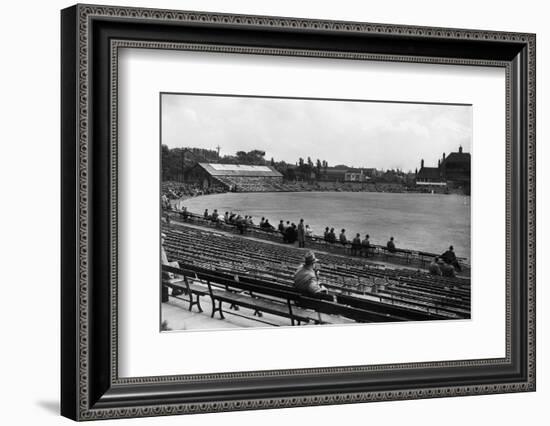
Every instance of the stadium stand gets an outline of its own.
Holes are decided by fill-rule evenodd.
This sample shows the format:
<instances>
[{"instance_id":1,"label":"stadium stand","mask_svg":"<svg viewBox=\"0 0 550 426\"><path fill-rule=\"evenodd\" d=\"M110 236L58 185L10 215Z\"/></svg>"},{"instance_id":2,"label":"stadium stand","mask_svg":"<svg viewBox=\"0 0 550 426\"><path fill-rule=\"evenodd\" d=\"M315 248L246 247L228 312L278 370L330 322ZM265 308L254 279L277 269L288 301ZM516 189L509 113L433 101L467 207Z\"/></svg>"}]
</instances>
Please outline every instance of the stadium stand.
<instances>
[{"instance_id":1,"label":"stadium stand","mask_svg":"<svg viewBox=\"0 0 550 426\"><path fill-rule=\"evenodd\" d=\"M382 268L370 264L364 259L352 258L331 253L317 251L316 255L320 260L323 284L328 288L334 299L332 308L367 310L382 315L389 315L399 319L414 320L470 318L470 279L434 277L426 273L409 269ZM199 228L192 225L173 224L163 226L163 231L166 235L165 248L169 258L179 261L186 270L212 278L209 282L237 288L245 283L268 286L292 290L294 272L303 259L304 251L293 247L229 235L225 233ZM366 317L356 316L362 321L367 321ZM213 301L218 299L208 292ZM203 288L202 295L207 294Z\"/></svg>"}]
</instances>

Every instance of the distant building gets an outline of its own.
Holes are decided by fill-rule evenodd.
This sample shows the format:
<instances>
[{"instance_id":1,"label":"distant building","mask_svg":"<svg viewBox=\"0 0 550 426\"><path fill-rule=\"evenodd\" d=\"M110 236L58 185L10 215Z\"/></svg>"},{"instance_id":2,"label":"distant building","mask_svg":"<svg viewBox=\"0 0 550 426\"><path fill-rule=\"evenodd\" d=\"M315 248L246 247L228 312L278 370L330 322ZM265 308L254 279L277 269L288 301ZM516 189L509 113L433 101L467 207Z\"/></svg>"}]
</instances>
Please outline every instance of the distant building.
<instances>
[{"instance_id":1,"label":"distant building","mask_svg":"<svg viewBox=\"0 0 550 426\"><path fill-rule=\"evenodd\" d=\"M341 166L336 167L330 167L325 169L321 169L320 180L324 181L333 182L365 182L371 179L370 178L365 171L369 169L352 168ZM374 168L369 170L375 170Z\"/></svg>"},{"instance_id":2,"label":"distant building","mask_svg":"<svg viewBox=\"0 0 550 426\"><path fill-rule=\"evenodd\" d=\"M271 166L247 165L235 164L203 163L199 163L190 170L186 176L186 182L198 184L204 189L215 187L224 187L231 191L253 192L270 191L279 189L282 183L283 175Z\"/></svg>"},{"instance_id":3,"label":"distant building","mask_svg":"<svg viewBox=\"0 0 550 426\"><path fill-rule=\"evenodd\" d=\"M440 160L439 158L437 167L425 167L423 158L421 161L421 167L416 174L416 185L421 186L445 186L453 189L455 188L462 189L465 193L470 194L470 189L471 157L470 153L463 152L463 148L460 146L458 152L453 152L446 156L445 152Z\"/></svg>"},{"instance_id":4,"label":"distant building","mask_svg":"<svg viewBox=\"0 0 550 426\"><path fill-rule=\"evenodd\" d=\"M365 168L364 171L365 175L370 178L373 178L381 176L382 174L380 171L375 168Z\"/></svg>"},{"instance_id":5,"label":"distant building","mask_svg":"<svg viewBox=\"0 0 550 426\"><path fill-rule=\"evenodd\" d=\"M341 168L329 167L321 170L321 179L322 181L333 182L344 182L347 169L348 168Z\"/></svg>"},{"instance_id":6,"label":"distant building","mask_svg":"<svg viewBox=\"0 0 550 426\"><path fill-rule=\"evenodd\" d=\"M371 179L368 177L363 169L349 169L345 171L344 177L344 181L349 182L365 182Z\"/></svg>"},{"instance_id":7,"label":"distant building","mask_svg":"<svg viewBox=\"0 0 550 426\"><path fill-rule=\"evenodd\" d=\"M462 147L459 147L459 151L450 153L446 158L445 153L440 164L441 176L448 182L458 186L467 186L469 189L471 176L471 157L470 153L464 153Z\"/></svg>"}]
</instances>

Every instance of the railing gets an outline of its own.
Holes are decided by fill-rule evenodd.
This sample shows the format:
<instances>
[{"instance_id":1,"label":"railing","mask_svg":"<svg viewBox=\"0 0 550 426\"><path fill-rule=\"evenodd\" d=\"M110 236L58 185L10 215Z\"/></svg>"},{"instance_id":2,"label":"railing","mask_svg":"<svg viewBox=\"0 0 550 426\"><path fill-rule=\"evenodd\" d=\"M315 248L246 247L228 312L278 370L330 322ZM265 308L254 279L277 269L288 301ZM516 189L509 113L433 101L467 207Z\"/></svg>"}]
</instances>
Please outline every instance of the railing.
<instances>
[{"instance_id":1,"label":"railing","mask_svg":"<svg viewBox=\"0 0 550 426\"><path fill-rule=\"evenodd\" d=\"M258 225L243 224L239 224L235 222L226 222L221 215L218 220L214 220L195 213L185 212L165 211L164 214L169 216L171 220L179 220L196 223L207 226L234 232L241 232L244 234L252 234L262 239L275 240L282 243L283 237L281 232L276 229L263 228ZM433 258L441 255L428 252L397 248L391 251L385 246L374 244L370 244L367 253L364 247L361 248L358 255L353 257L364 257L373 259L377 258L392 263L405 264L409 264L426 268ZM339 241L332 243L325 241L323 237L315 235L311 236L306 236L306 247L341 255L352 256L352 243L348 241L345 245ZM465 258L457 258L462 268L462 275L469 275L470 270L470 266Z\"/></svg>"}]
</instances>

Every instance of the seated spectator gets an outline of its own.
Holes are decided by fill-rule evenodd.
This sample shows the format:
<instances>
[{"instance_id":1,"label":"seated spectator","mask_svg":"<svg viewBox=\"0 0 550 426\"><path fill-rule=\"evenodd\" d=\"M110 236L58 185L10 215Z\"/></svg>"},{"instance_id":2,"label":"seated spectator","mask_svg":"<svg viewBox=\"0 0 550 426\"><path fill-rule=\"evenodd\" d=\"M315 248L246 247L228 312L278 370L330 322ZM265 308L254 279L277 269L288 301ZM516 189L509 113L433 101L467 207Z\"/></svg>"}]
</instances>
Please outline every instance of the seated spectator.
<instances>
[{"instance_id":1,"label":"seated spectator","mask_svg":"<svg viewBox=\"0 0 550 426\"><path fill-rule=\"evenodd\" d=\"M287 243L293 244L296 242L297 238L297 230L296 225L293 223L288 227L285 232L286 240Z\"/></svg>"},{"instance_id":2,"label":"seated spectator","mask_svg":"<svg viewBox=\"0 0 550 426\"><path fill-rule=\"evenodd\" d=\"M275 229L271 224L270 224L268 219L264 219L266 220L264 222L260 224L260 226L262 229L271 231Z\"/></svg>"},{"instance_id":3,"label":"seated spectator","mask_svg":"<svg viewBox=\"0 0 550 426\"><path fill-rule=\"evenodd\" d=\"M352 256L356 256L360 253L361 247L361 242L360 235L361 234L357 233L355 238L353 238L351 248L351 254Z\"/></svg>"},{"instance_id":4,"label":"seated spectator","mask_svg":"<svg viewBox=\"0 0 550 426\"><path fill-rule=\"evenodd\" d=\"M313 252L308 252L305 256L303 264L296 271L294 279L294 288L304 293L304 294L313 295L323 292L327 292L327 289L323 286L319 284L319 274L317 266L317 260Z\"/></svg>"},{"instance_id":5,"label":"seated spectator","mask_svg":"<svg viewBox=\"0 0 550 426\"><path fill-rule=\"evenodd\" d=\"M345 229L342 229L340 234L339 236L339 240L341 244L345 246L347 243L347 238L345 234Z\"/></svg>"},{"instance_id":6,"label":"seated spectator","mask_svg":"<svg viewBox=\"0 0 550 426\"><path fill-rule=\"evenodd\" d=\"M363 256L368 257L369 257L371 245L370 244L370 237L367 233L364 239L363 239L361 243L362 251Z\"/></svg>"},{"instance_id":7,"label":"seated spectator","mask_svg":"<svg viewBox=\"0 0 550 426\"><path fill-rule=\"evenodd\" d=\"M436 256L430 264L429 267L429 272L431 275L440 276L442 275L442 272L440 267L438 263L440 259Z\"/></svg>"},{"instance_id":8,"label":"seated spectator","mask_svg":"<svg viewBox=\"0 0 550 426\"><path fill-rule=\"evenodd\" d=\"M265 221L265 217L262 217L259 225L261 227L263 227L263 225Z\"/></svg>"},{"instance_id":9,"label":"seated spectator","mask_svg":"<svg viewBox=\"0 0 550 426\"><path fill-rule=\"evenodd\" d=\"M179 214L183 221L187 221L189 217L189 213L186 207L184 206L183 205L182 209Z\"/></svg>"},{"instance_id":10,"label":"seated spectator","mask_svg":"<svg viewBox=\"0 0 550 426\"><path fill-rule=\"evenodd\" d=\"M457 271L461 271L461 268L456 256L454 252L454 249L452 245L451 245L448 250L441 255L441 259L446 263L453 266Z\"/></svg>"},{"instance_id":11,"label":"seated spectator","mask_svg":"<svg viewBox=\"0 0 550 426\"><path fill-rule=\"evenodd\" d=\"M443 277L455 277L456 275L455 270L453 266L445 262L440 258L438 262L438 266L439 266Z\"/></svg>"},{"instance_id":12,"label":"seated spectator","mask_svg":"<svg viewBox=\"0 0 550 426\"><path fill-rule=\"evenodd\" d=\"M209 217L208 209L205 209L204 213L203 215L204 219L208 219Z\"/></svg>"},{"instance_id":13,"label":"seated spectator","mask_svg":"<svg viewBox=\"0 0 550 426\"><path fill-rule=\"evenodd\" d=\"M313 229L308 225L310 224L306 224L305 233L306 233L306 237L310 237L309 238L313 237Z\"/></svg>"},{"instance_id":14,"label":"seated spectator","mask_svg":"<svg viewBox=\"0 0 550 426\"><path fill-rule=\"evenodd\" d=\"M211 220L215 222L217 222L219 217L219 215L217 209L214 209L214 210L211 216Z\"/></svg>"},{"instance_id":15,"label":"seated spectator","mask_svg":"<svg viewBox=\"0 0 550 426\"><path fill-rule=\"evenodd\" d=\"M391 235L389 242L388 240L387 245L387 249L390 253L394 253L396 252L396 248L393 235L392 237Z\"/></svg>"}]
</instances>

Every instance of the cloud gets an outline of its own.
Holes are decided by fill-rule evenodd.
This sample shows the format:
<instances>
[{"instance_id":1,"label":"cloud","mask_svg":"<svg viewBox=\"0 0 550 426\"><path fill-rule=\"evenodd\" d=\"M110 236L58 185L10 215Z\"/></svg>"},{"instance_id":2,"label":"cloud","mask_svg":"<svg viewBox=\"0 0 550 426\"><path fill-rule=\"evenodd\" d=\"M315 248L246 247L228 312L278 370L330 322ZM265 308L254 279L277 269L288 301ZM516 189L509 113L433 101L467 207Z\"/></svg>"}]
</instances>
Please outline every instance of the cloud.
<instances>
[{"instance_id":1,"label":"cloud","mask_svg":"<svg viewBox=\"0 0 550 426\"><path fill-rule=\"evenodd\" d=\"M472 110L471 106L318 100L288 99L163 94L162 99L162 142L170 147L190 146L214 149L219 143L222 154L232 154L240 150L260 149L266 151L266 157L295 163L299 157L326 160L332 165L345 164L365 167L415 169L423 157L427 164L436 164L442 153L456 151L461 144L466 152L472 150Z\"/></svg>"}]
</instances>

